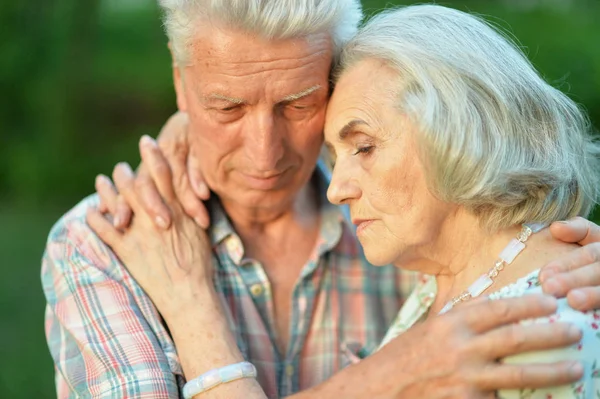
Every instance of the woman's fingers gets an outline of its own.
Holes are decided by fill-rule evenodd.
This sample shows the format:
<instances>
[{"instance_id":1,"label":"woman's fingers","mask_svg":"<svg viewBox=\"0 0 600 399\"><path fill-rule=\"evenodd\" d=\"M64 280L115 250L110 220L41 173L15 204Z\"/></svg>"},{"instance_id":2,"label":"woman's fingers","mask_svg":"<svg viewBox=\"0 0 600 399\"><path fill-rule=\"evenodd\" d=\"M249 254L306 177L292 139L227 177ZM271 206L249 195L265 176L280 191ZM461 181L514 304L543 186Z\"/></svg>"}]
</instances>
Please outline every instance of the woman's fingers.
<instances>
[{"instance_id":1,"label":"woman's fingers","mask_svg":"<svg viewBox=\"0 0 600 399\"><path fill-rule=\"evenodd\" d=\"M107 212L114 216L116 210L117 200L118 194L111 180L107 177L103 175L98 175L95 180L95 188L100 200L100 204L98 209L102 214Z\"/></svg>"},{"instance_id":2,"label":"woman's fingers","mask_svg":"<svg viewBox=\"0 0 600 399\"><path fill-rule=\"evenodd\" d=\"M102 213L109 213L112 218L114 226L119 229L123 229L129 225L132 217L132 210L123 197L118 194L117 190L110 179L104 175L100 175L96 178L96 182L95 186L100 198L100 205L97 209Z\"/></svg>"},{"instance_id":3,"label":"woman's fingers","mask_svg":"<svg viewBox=\"0 0 600 399\"><path fill-rule=\"evenodd\" d=\"M169 119L158 136L158 146L171 169L173 180L173 186L177 197L186 214L193 218L200 227L207 228L209 224L209 215L202 201L209 198L210 192L202 176L202 166L197 158L191 154L188 142L188 117L186 113L178 112Z\"/></svg>"},{"instance_id":4,"label":"woman's fingers","mask_svg":"<svg viewBox=\"0 0 600 399\"><path fill-rule=\"evenodd\" d=\"M171 171L171 168L154 140L145 134L140 140L139 147L142 160L146 167L161 197L168 203L172 202L176 199L173 187L173 179Z\"/></svg>"},{"instance_id":5,"label":"woman's fingers","mask_svg":"<svg viewBox=\"0 0 600 399\"><path fill-rule=\"evenodd\" d=\"M100 211L94 208L88 208L86 216L86 220L91 229L96 233L100 239L117 252L119 251L122 240L122 233L101 214Z\"/></svg>"},{"instance_id":6,"label":"woman's fingers","mask_svg":"<svg viewBox=\"0 0 600 399\"><path fill-rule=\"evenodd\" d=\"M120 210L124 209L127 205L137 216L144 212L135 189L135 176L129 164L125 162L121 162L115 166L112 177L121 198L117 201L117 213L116 217L120 217Z\"/></svg>"}]
</instances>

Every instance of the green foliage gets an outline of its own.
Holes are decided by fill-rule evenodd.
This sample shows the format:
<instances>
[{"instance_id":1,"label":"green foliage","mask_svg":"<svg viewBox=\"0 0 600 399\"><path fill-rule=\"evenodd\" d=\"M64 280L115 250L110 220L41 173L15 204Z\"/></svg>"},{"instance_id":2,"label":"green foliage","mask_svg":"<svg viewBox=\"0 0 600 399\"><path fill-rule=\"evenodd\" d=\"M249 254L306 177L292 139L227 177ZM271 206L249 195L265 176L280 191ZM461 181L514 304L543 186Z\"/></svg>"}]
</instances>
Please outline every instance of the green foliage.
<instances>
[{"instance_id":1,"label":"green foliage","mask_svg":"<svg viewBox=\"0 0 600 399\"><path fill-rule=\"evenodd\" d=\"M170 68L171 62L155 1L129 0L46 0L42 2L20 1L0 1L0 205L0 246L5 274L0 290L0 302L8 320L0 330L0 339L4 344L0 353L0 398L54 398L51 363L43 337L43 301L39 280L40 259L45 237L52 221L81 198L93 191L94 176L99 173L109 174L117 161L138 162L137 141L142 134L156 135L164 122L176 110ZM489 15L494 23L510 30L520 41L529 56L545 77L586 107L595 126L600 126L600 5L597 0L512 0L484 1L446 1L442 4ZM410 1L363 0L369 13L390 4L415 3ZM594 217L600 222L600 211Z\"/></svg>"}]
</instances>

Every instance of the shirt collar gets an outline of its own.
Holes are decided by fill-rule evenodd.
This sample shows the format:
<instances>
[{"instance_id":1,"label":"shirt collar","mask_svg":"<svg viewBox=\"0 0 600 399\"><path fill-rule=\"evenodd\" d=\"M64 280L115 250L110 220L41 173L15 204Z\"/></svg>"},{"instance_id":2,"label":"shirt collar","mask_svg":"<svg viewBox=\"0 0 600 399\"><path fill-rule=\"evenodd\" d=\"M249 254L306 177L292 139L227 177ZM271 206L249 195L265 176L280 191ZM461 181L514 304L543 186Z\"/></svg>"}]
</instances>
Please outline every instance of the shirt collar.
<instances>
[{"instance_id":1,"label":"shirt collar","mask_svg":"<svg viewBox=\"0 0 600 399\"><path fill-rule=\"evenodd\" d=\"M321 158L318 162L313 175L313 180L317 185L317 189L320 194L321 222L320 231L317 244L311 258L315 261L328 251L332 249L339 243L343 233L349 229L351 229L348 223L348 211L346 206L339 207L330 203L327 199L326 195L328 186L331 179L331 174L325 162ZM227 248L230 253L232 259L238 266L243 257L243 247L241 244L241 240L235 231L218 198L214 194L206 204L210 214L211 225L208 231L213 249L225 242ZM242 250L232 251L231 248L241 248Z\"/></svg>"}]
</instances>

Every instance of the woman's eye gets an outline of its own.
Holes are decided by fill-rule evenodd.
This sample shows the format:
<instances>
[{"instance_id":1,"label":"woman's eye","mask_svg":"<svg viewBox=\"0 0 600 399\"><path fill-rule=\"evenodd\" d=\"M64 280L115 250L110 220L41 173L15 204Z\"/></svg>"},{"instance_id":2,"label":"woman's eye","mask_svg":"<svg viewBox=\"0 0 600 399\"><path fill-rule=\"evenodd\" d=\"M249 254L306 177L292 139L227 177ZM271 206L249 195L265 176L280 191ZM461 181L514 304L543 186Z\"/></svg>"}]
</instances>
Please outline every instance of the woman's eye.
<instances>
[{"instance_id":1,"label":"woman's eye","mask_svg":"<svg viewBox=\"0 0 600 399\"><path fill-rule=\"evenodd\" d=\"M360 147L355 151L353 155L364 154L369 154L374 147L375 146L363 146L365 147Z\"/></svg>"}]
</instances>

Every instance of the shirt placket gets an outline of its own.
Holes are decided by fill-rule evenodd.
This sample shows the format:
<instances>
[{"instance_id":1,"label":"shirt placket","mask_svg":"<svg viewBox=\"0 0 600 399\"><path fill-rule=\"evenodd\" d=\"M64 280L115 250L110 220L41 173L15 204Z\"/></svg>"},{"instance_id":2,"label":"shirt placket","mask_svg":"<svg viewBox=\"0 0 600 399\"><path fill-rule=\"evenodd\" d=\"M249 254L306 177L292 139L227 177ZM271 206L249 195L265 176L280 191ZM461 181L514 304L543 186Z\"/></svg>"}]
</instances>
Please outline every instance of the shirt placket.
<instances>
[{"instance_id":1,"label":"shirt placket","mask_svg":"<svg viewBox=\"0 0 600 399\"><path fill-rule=\"evenodd\" d=\"M293 292L290 323L288 327L288 333L290 335L286 354L280 354L276 349L277 338L276 334L273 297L269 280L261 264L255 260L243 259L240 264L240 274L254 302L262 317L270 338L273 349L273 355L276 360L276 366L279 396L284 397L290 395L299 390L299 378L300 356L303 342L306 336L310 318L310 310L312 306L312 301L306 293L306 286L312 283L310 279L302 278L295 286Z\"/></svg>"}]
</instances>

